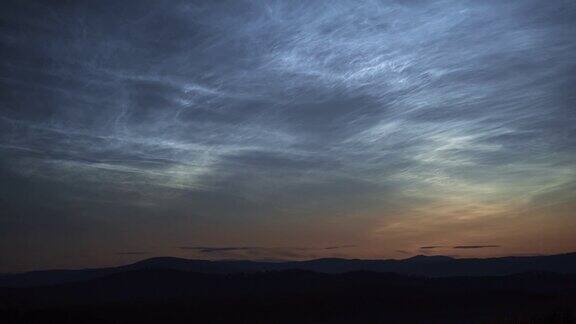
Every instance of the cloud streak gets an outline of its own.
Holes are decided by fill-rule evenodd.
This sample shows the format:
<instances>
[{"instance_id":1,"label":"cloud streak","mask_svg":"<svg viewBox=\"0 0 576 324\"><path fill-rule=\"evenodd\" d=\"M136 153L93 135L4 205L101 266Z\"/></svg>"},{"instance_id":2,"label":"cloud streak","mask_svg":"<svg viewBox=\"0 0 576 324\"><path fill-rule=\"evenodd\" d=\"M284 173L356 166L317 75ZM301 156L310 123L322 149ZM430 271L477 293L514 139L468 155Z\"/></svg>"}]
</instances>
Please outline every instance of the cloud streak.
<instances>
[{"instance_id":1,"label":"cloud streak","mask_svg":"<svg viewBox=\"0 0 576 324\"><path fill-rule=\"evenodd\" d=\"M475 249L492 248L498 248L501 246L497 245L462 245L460 246L455 246L451 248L456 249Z\"/></svg>"},{"instance_id":2,"label":"cloud streak","mask_svg":"<svg viewBox=\"0 0 576 324\"><path fill-rule=\"evenodd\" d=\"M418 249L422 250L426 250L443 249L472 249L493 248L499 248L502 246L498 245L457 245L455 246L423 246Z\"/></svg>"}]
</instances>

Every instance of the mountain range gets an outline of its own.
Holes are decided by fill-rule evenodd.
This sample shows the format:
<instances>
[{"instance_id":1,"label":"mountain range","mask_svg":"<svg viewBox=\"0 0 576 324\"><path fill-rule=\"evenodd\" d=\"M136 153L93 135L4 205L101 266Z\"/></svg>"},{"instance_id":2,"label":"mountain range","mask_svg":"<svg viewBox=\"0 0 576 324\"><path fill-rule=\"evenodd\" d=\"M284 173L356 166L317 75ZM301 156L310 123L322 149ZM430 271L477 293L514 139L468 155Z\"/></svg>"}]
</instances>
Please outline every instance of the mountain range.
<instances>
[{"instance_id":1,"label":"mountain range","mask_svg":"<svg viewBox=\"0 0 576 324\"><path fill-rule=\"evenodd\" d=\"M481 276L499 276L527 272L552 272L562 274L576 274L576 253L563 254L544 256L530 256L487 258L483 259L477 258L458 259L444 256L425 256L421 255L401 260L373 260L328 258L303 261L272 262L237 260L216 261L187 259L171 257L159 257L147 259L132 264L116 267L73 270L50 270L0 275L0 287L28 287L50 285L89 280L120 273L142 270L174 270L210 274L227 274L250 273L291 270L301 270L332 274L336 274L357 271L381 272L428 277Z\"/></svg>"}]
</instances>

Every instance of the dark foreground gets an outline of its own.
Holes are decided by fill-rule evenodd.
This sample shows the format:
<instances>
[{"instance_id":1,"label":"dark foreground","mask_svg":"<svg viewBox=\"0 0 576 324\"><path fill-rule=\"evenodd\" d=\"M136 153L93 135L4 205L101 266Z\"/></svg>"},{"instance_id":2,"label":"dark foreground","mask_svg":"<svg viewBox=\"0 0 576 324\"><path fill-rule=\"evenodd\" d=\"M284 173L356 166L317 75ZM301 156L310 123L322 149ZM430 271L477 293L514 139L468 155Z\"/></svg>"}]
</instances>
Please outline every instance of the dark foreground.
<instances>
[{"instance_id":1,"label":"dark foreground","mask_svg":"<svg viewBox=\"0 0 576 324\"><path fill-rule=\"evenodd\" d=\"M38 287L0 288L0 323L7 323L575 323L576 299L576 274L526 273L506 276L429 278L366 271L334 274L296 270L276 271L246 274L215 274L159 269L148 269L113 274L91 280Z\"/></svg>"}]
</instances>

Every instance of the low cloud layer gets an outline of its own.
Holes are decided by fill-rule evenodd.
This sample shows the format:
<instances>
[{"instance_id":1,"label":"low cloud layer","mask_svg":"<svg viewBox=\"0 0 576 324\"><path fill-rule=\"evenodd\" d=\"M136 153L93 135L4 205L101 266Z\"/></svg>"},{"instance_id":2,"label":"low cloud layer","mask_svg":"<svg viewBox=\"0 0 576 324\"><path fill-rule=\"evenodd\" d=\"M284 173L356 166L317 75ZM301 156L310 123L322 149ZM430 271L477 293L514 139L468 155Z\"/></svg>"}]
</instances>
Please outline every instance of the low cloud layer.
<instances>
[{"instance_id":1,"label":"low cloud layer","mask_svg":"<svg viewBox=\"0 0 576 324\"><path fill-rule=\"evenodd\" d=\"M423 250L450 249L473 249L494 248L499 248L502 246L498 245L459 245L455 246L423 246L418 249Z\"/></svg>"},{"instance_id":2,"label":"low cloud layer","mask_svg":"<svg viewBox=\"0 0 576 324\"><path fill-rule=\"evenodd\" d=\"M452 248L457 249L474 249L491 248L498 248L501 246L497 245L464 245L462 246L455 246Z\"/></svg>"},{"instance_id":3,"label":"low cloud layer","mask_svg":"<svg viewBox=\"0 0 576 324\"><path fill-rule=\"evenodd\" d=\"M255 250L259 250L263 248L259 247L190 247L182 246L184 247L179 247L179 249L186 250L193 250L198 251L202 253L222 252L235 251L242 251Z\"/></svg>"},{"instance_id":4,"label":"low cloud layer","mask_svg":"<svg viewBox=\"0 0 576 324\"><path fill-rule=\"evenodd\" d=\"M348 249L356 247L355 245L339 245L341 246L318 247L262 247L235 246L217 247L195 246L182 246L177 248L186 251L192 251L202 257L208 257L214 259L228 258L241 259L272 260L308 259L318 258L326 256L325 252L343 249ZM343 256L338 254L335 256ZM196 257L196 254L191 255Z\"/></svg>"}]
</instances>

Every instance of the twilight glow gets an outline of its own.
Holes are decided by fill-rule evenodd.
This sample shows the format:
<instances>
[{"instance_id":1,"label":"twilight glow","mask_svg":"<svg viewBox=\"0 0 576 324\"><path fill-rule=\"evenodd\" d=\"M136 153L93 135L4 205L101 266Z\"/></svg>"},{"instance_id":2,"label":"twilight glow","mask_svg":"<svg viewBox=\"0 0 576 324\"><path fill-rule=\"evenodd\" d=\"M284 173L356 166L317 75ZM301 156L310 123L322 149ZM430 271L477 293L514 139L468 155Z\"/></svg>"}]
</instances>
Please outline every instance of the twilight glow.
<instances>
[{"instance_id":1,"label":"twilight glow","mask_svg":"<svg viewBox=\"0 0 576 324\"><path fill-rule=\"evenodd\" d=\"M371 258L404 258L414 255L489 256L558 253L576 250L576 2L564 0L410 1L232 1L8 1L1 3L0 186L0 271L111 265L162 255L209 259L306 259L324 257Z\"/></svg>"}]
</instances>

